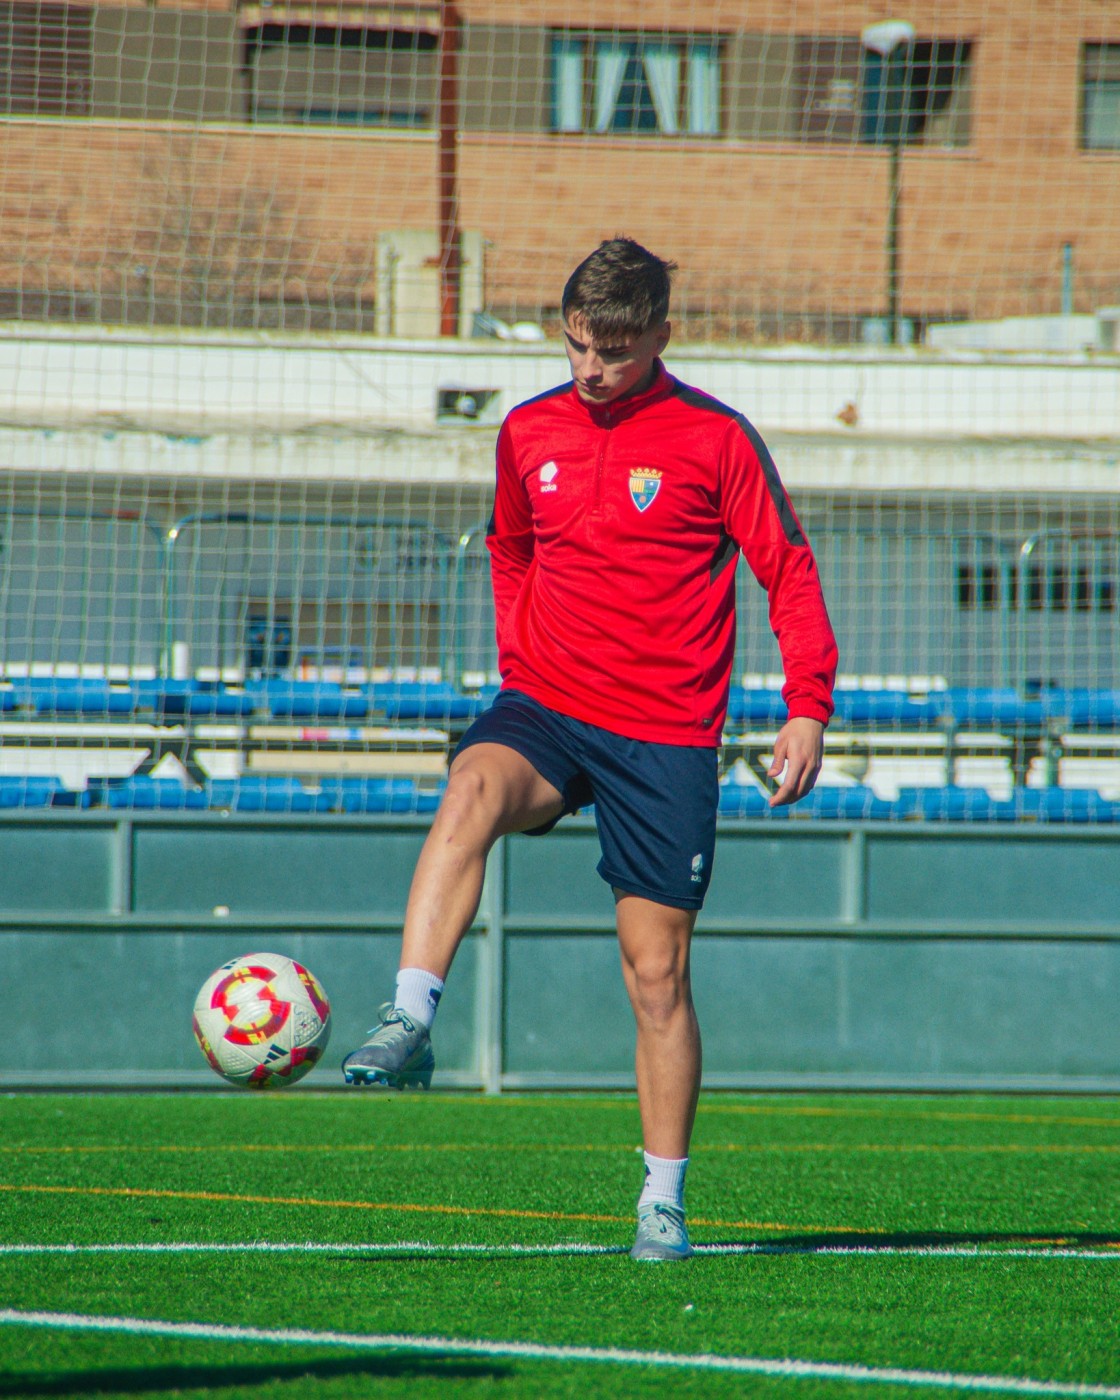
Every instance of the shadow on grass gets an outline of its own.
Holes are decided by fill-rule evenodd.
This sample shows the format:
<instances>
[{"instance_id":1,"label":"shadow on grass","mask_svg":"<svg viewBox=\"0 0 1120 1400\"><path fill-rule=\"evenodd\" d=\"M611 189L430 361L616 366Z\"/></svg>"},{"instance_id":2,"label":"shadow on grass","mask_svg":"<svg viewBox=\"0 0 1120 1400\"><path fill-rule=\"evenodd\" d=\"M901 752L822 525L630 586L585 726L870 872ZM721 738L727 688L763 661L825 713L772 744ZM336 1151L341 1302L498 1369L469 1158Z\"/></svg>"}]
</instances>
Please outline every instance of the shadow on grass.
<instances>
[{"instance_id":1,"label":"shadow on grass","mask_svg":"<svg viewBox=\"0 0 1120 1400\"><path fill-rule=\"evenodd\" d=\"M995 1255L1002 1251L1065 1249L1077 1251L1120 1252L1120 1234L1054 1231L1045 1233L1013 1232L841 1232L790 1234L772 1238L701 1239L693 1241L697 1255L822 1255L856 1252L863 1254L896 1254L964 1251ZM366 1268L379 1265L396 1266L404 1259L416 1267L444 1268L448 1263L465 1266L547 1259L597 1258L629 1255L628 1244L504 1245L463 1247L430 1245L421 1248L404 1244L374 1253L353 1252L336 1256L331 1263Z\"/></svg>"},{"instance_id":2,"label":"shadow on grass","mask_svg":"<svg viewBox=\"0 0 1120 1400\"><path fill-rule=\"evenodd\" d=\"M0 1397L66 1397L155 1392L179 1392L192 1389L209 1390L235 1386L256 1386L274 1382L307 1380L318 1383L346 1377L365 1376L372 1380L394 1378L428 1378L446 1381L493 1381L509 1378L511 1367L483 1361L442 1360L437 1356L424 1357L369 1356L301 1362L218 1365L169 1365L57 1372L8 1374L0 1377Z\"/></svg>"},{"instance_id":3,"label":"shadow on grass","mask_svg":"<svg viewBox=\"0 0 1120 1400\"><path fill-rule=\"evenodd\" d=\"M330 1263L359 1265L363 1268L381 1265L399 1265L403 1259L414 1265L442 1266L452 1262L459 1264L489 1264L497 1261L511 1263L549 1258L591 1258L612 1255L624 1255L629 1253L630 1244L606 1245L519 1245L515 1247L500 1244L480 1245L465 1250L450 1246L431 1245L421 1249L404 1245L368 1253L339 1254Z\"/></svg>"},{"instance_id":4,"label":"shadow on grass","mask_svg":"<svg viewBox=\"0 0 1120 1400\"><path fill-rule=\"evenodd\" d=\"M698 1255L824 1255L847 1252L897 1254L966 1250L995 1255L1002 1250L1061 1249L1120 1253L1120 1234L1054 1231L1045 1233L953 1232L842 1232L790 1234L775 1238L697 1239L692 1240ZM335 1265L396 1266L404 1259L414 1266L440 1268L452 1263L462 1266L546 1259L598 1258L629 1255L628 1244L519 1245L515 1246L496 1244L490 1247L480 1245L464 1250L453 1245L418 1248L402 1245L374 1253L341 1254L332 1260Z\"/></svg>"},{"instance_id":5,"label":"shadow on grass","mask_svg":"<svg viewBox=\"0 0 1120 1400\"><path fill-rule=\"evenodd\" d=\"M842 1232L789 1235L771 1239L704 1241L697 1246L701 1253L706 1247L714 1252L735 1250L753 1254L825 1254L840 1251L879 1252L889 1253L947 1250L976 1250L995 1254L1004 1249L1027 1249L1120 1250L1120 1234L1055 1231L1045 1233L997 1232L924 1232L874 1233Z\"/></svg>"}]
</instances>

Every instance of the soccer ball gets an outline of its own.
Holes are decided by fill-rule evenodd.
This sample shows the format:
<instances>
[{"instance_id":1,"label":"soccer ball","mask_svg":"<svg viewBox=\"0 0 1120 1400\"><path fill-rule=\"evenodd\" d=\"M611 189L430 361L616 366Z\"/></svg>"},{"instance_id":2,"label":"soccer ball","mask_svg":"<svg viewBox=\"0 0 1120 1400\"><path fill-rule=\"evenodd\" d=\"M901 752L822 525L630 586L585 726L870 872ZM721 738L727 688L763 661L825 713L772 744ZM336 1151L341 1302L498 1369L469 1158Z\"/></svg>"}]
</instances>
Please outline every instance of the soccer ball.
<instances>
[{"instance_id":1,"label":"soccer ball","mask_svg":"<svg viewBox=\"0 0 1120 1400\"><path fill-rule=\"evenodd\" d=\"M298 963L282 955L259 953L236 958L216 970L201 987L194 1005L193 1030L201 1050L215 1072L232 1084L259 1090L294 1084L311 1070L325 1050L330 1032L330 1009L327 996L314 976Z\"/></svg>"}]
</instances>

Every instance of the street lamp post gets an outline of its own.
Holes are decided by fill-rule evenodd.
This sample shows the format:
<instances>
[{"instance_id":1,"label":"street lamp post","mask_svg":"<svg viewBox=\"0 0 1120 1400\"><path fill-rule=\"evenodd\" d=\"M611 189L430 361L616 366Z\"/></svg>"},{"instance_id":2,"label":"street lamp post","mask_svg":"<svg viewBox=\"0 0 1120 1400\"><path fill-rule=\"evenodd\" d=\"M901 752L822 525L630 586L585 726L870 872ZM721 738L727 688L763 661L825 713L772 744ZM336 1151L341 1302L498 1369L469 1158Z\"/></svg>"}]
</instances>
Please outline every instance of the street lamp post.
<instances>
[{"instance_id":1,"label":"street lamp post","mask_svg":"<svg viewBox=\"0 0 1120 1400\"><path fill-rule=\"evenodd\" d=\"M901 197L901 148L906 139L910 110L910 99L906 60L915 36L915 28L905 21L887 21L867 26L860 36L865 50L878 56L878 85L872 89L865 64L863 131L865 140L888 147L888 206L886 240L887 270L887 315L889 344L899 343L900 221Z\"/></svg>"}]
</instances>

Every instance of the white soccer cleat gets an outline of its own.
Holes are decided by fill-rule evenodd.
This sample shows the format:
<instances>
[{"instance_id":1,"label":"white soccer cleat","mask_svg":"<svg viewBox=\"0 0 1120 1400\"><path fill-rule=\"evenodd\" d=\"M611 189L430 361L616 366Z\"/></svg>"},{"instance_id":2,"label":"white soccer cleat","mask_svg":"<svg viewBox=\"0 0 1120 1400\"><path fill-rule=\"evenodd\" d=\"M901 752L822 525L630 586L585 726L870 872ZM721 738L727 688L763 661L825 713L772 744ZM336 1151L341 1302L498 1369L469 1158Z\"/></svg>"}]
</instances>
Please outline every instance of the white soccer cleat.
<instances>
[{"instance_id":1,"label":"white soccer cleat","mask_svg":"<svg viewBox=\"0 0 1120 1400\"><path fill-rule=\"evenodd\" d=\"M629 1257L640 1262L662 1262L688 1259L693 1253L689 1240L683 1211L659 1202L639 1207L637 1235Z\"/></svg>"}]
</instances>

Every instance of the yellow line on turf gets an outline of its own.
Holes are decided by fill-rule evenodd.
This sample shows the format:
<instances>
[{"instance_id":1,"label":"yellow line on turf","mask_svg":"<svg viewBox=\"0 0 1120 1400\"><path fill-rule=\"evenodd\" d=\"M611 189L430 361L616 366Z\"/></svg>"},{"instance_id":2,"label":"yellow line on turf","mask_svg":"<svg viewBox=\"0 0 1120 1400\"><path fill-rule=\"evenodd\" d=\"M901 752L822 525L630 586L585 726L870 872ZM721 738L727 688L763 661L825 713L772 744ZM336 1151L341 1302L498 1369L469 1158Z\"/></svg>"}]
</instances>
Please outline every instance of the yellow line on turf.
<instances>
[{"instance_id":1,"label":"yellow line on turf","mask_svg":"<svg viewBox=\"0 0 1120 1400\"><path fill-rule=\"evenodd\" d=\"M841 1153L850 1152L916 1154L1071 1154L1120 1153L1120 1144L993 1144L979 1145L957 1144L875 1144L792 1143L788 1144L756 1144L727 1146L721 1150L740 1152L815 1153Z\"/></svg>"},{"instance_id":2,"label":"yellow line on turf","mask_svg":"<svg viewBox=\"0 0 1120 1400\"><path fill-rule=\"evenodd\" d=\"M88 1187L0 1183L0 1192L13 1193L194 1201L314 1207L397 1213L435 1214L448 1216L523 1219L556 1222L633 1223L633 1216L587 1213L568 1213L512 1209L459 1207L440 1204L391 1203L295 1197L281 1197L201 1191L178 1191L169 1189ZM885 1232L872 1229L827 1227L746 1220L719 1220L690 1217L690 1225L697 1227L732 1228L780 1232L876 1235Z\"/></svg>"},{"instance_id":3,"label":"yellow line on turf","mask_svg":"<svg viewBox=\"0 0 1120 1400\"><path fill-rule=\"evenodd\" d=\"M909 1107L928 1095L903 1095L886 1091L865 1096L885 1101L882 1107L873 1108L794 1104L778 1102L747 1104L722 1102L721 1091L711 1091L698 1107L698 1115L726 1113L756 1115L855 1118L893 1118L907 1123L925 1121L950 1122L983 1122L1098 1127L1120 1132L1120 1118L1114 1117L1012 1112L935 1110ZM543 1091L537 1094L509 1093L493 1099L480 1097L465 1101L461 1096L429 1091L423 1102L477 1106L486 1111L519 1108L529 1108L539 1112L543 1101L551 1108L563 1103L575 1106L622 1110L633 1113L637 1107L634 1090L616 1092L609 1097L586 1092L569 1094ZM302 1097L294 1094L286 1103L294 1104ZM782 1091L775 1091L775 1097L781 1097Z\"/></svg>"},{"instance_id":4,"label":"yellow line on turf","mask_svg":"<svg viewBox=\"0 0 1120 1400\"><path fill-rule=\"evenodd\" d=\"M892 1118L900 1122L936 1121L941 1122L981 1122L1100 1127L1120 1131L1120 1119L1103 1117L1013 1113L1006 1114L974 1111L968 1112L932 1110L905 1110L896 1105L875 1109L838 1108L822 1106L762 1105L723 1104L709 1100L698 1105L698 1115L719 1114L741 1114L759 1116L787 1116L861 1118Z\"/></svg>"}]
</instances>

